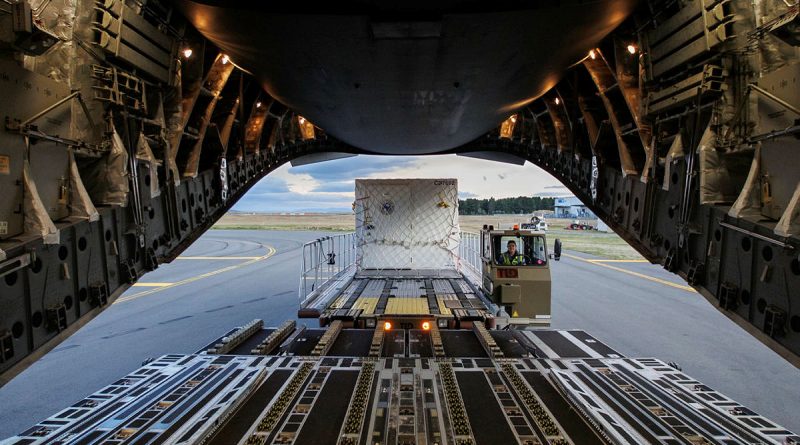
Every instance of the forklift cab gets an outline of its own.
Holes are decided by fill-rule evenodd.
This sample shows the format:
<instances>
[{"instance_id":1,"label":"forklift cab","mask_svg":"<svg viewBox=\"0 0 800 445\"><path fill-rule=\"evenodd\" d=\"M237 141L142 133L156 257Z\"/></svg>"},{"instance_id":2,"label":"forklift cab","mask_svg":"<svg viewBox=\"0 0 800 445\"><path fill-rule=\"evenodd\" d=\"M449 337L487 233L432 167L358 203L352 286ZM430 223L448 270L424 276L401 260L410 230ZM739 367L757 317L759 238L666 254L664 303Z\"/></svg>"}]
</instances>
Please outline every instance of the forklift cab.
<instances>
[{"instance_id":1,"label":"forklift cab","mask_svg":"<svg viewBox=\"0 0 800 445\"><path fill-rule=\"evenodd\" d=\"M489 226L481 231L481 247L483 263L483 286L487 295L513 319L527 319L525 323L539 326L549 326L551 312L551 282L545 233L536 231L515 229L505 230L497 230Z\"/></svg>"},{"instance_id":2,"label":"forklift cab","mask_svg":"<svg viewBox=\"0 0 800 445\"><path fill-rule=\"evenodd\" d=\"M525 234L521 232L513 235L496 235L491 237L492 242L493 258L496 265L508 265L541 266L547 264L547 256L544 236ZM513 249L515 254L508 253Z\"/></svg>"}]
</instances>

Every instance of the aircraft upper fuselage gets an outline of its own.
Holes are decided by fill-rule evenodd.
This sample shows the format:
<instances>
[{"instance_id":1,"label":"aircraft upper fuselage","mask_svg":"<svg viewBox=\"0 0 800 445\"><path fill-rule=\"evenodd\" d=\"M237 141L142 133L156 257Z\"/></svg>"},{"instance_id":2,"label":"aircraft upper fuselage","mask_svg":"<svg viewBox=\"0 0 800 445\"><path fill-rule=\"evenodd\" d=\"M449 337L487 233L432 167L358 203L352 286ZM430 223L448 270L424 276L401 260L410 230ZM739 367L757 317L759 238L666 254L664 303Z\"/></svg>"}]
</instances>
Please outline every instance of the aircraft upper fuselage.
<instances>
[{"instance_id":1,"label":"aircraft upper fuselage","mask_svg":"<svg viewBox=\"0 0 800 445\"><path fill-rule=\"evenodd\" d=\"M557 84L565 69L580 60L628 15L636 2L629 0L607 0L588 2L569 1L523 6L488 7L465 2L392 5L365 5L352 1L328 11L274 10L270 7L251 6L249 2L225 2L223 7L205 2L179 1L181 8L198 30L230 56L234 63L256 75L270 95L300 113L332 135L356 147L383 154L426 154L444 151L474 140Z\"/></svg>"}]
</instances>

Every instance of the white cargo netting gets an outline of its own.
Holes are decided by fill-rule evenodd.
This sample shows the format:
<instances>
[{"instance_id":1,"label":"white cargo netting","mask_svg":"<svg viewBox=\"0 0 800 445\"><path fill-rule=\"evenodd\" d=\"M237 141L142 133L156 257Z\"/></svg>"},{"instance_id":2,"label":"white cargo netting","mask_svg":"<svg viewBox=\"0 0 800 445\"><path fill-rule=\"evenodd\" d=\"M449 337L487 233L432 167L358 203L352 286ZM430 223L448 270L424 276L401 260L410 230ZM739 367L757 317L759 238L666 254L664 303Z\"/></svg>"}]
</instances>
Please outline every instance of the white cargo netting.
<instances>
[{"instance_id":1,"label":"white cargo netting","mask_svg":"<svg viewBox=\"0 0 800 445\"><path fill-rule=\"evenodd\" d=\"M460 240L460 231L458 223L458 200L457 179L356 179L355 203L357 258L358 269L456 269L458 262L458 248Z\"/></svg>"}]
</instances>

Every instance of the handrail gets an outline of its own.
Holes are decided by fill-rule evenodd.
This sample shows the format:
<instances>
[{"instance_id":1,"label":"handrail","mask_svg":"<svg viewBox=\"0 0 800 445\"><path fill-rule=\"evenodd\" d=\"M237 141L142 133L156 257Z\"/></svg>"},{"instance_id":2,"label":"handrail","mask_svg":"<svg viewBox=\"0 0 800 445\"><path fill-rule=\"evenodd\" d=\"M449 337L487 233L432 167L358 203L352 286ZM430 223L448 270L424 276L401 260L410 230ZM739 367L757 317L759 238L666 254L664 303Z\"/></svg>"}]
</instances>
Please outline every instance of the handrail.
<instances>
[{"instance_id":1,"label":"handrail","mask_svg":"<svg viewBox=\"0 0 800 445\"><path fill-rule=\"evenodd\" d=\"M355 265L356 251L355 233L347 233L322 237L314 241L306 243L302 246L302 267L298 295L302 307L312 294L321 290L326 283L341 276Z\"/></svg>"},{"instance_id":2,"label":"handrail","mask_svg":"<svg viewBox=\"0 0 800 445\"><path fill-rule=\"evenodd\" d=\"M482 272L482 265L480 239L480 235L476 233L463 231L460 233L459 254L459 269L464 266L477 276L480 276Z\"/></svg>"}]
</instances>

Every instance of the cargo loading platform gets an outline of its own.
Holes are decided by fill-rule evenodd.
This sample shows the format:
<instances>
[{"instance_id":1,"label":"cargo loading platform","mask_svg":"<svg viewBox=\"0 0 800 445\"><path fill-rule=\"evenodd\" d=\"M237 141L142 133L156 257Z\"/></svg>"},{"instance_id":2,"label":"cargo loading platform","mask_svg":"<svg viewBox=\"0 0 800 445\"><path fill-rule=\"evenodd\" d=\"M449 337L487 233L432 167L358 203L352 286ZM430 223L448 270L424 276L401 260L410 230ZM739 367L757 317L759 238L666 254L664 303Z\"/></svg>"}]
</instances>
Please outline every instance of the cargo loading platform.
<instances>
[{"instance_id":1,"label":"cargo loading platform","mask_svg":"<svg viewBox=\"0 0 800 445\"><path fill-rule=\"evenodd\" d=\"M441 328L459 328L462 322L482 321L493 327L495 307L465 276L454 270L364 270L330 281L327 288L318 292L316 298L304 304L298 315L304 318L320 318L323 327L335 319L346 322L348 327L373 328L386 320L417 325L416 321L425 319L435 323Z\"/></svg>"},{"instance_id":2,"label":"cargo loading platform","mask_svg":"<svg viewBox=\"0 0 800 445\"><path fill-rule=\"evenodd\" d=\"M259 319L229 332L196 354L163 356L23 432L4 444L313 444L474 445L505 444L791 444L800 438L658 359L629 359L582 330L489 330L478 320L468 329L364 329L344 328L342 320L333 320L326 329L308 329L289 321L277 328L264 329Z\"/></svg>"}]
</instances>

